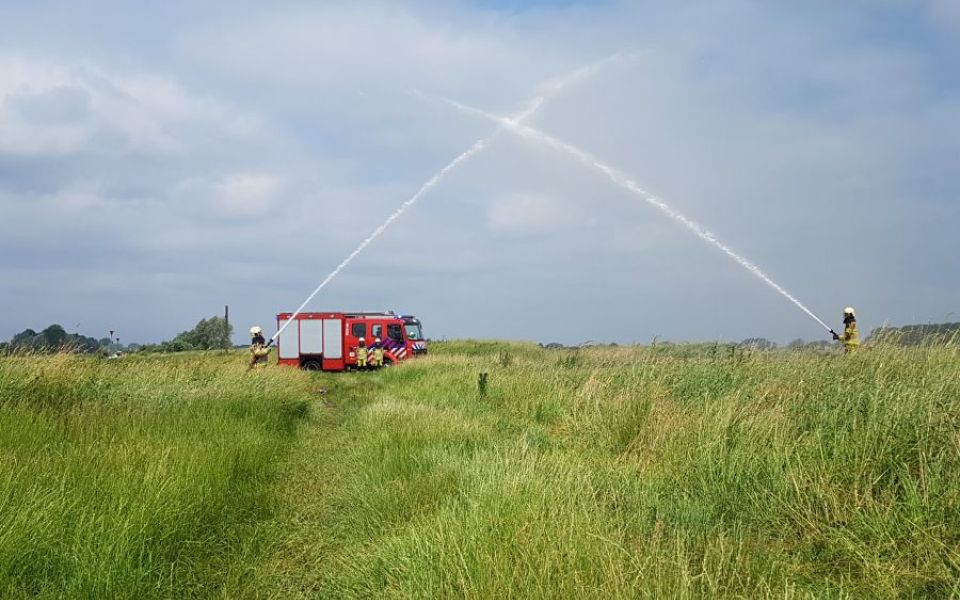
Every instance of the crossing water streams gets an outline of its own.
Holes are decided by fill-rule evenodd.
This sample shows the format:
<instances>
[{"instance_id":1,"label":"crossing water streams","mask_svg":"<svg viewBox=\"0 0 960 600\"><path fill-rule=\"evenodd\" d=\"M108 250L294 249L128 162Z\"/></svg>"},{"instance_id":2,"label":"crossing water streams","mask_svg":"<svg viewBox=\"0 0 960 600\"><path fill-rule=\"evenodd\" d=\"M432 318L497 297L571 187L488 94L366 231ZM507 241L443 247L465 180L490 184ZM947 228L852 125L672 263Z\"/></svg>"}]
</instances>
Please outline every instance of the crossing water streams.
<instances>
[{"instance_id":1,"label":"crossing water streams","mask_svg":"<svg viewBox=\"0 0 960 600\"><path fill-rule=\"evenodd\" d=\"M270 343L276 340L284 330L304 309L317 294L325 287L369 245L381 235L390 225L434 187L452 170L488 146L498 133L495 132L486 138L478 140L469 148L454 159L429 179L422 186L379 226L355 249L328 274L270 339ZM543 86L543 92L528 103L525 109L511 118L504 120L512 124L519 124L533 116L549 98L574 82L615 61L635 58L636 55L617 53L577 69Z\"/></svg>"},{"instance_id":2,"label":"crossing water streams","mask_svg":"<svg viewBox=\"0 0 960 600\"><path fill-rule=\"evenodd\" d=\"M769 277L757 266L722 242L713 234L700 225L675 210L663 201L647 191L627 175L579 148L541 131L510 118L504 117L445 98L439 99L466 113L486 118L506 128L523 137L552 147L573 157L586 166L601 173L622 189L634 194L684 226L700 238L721 251L787 299L828 331L832 331L828 325L789 292Z\"/></svg>"}]
</instances>

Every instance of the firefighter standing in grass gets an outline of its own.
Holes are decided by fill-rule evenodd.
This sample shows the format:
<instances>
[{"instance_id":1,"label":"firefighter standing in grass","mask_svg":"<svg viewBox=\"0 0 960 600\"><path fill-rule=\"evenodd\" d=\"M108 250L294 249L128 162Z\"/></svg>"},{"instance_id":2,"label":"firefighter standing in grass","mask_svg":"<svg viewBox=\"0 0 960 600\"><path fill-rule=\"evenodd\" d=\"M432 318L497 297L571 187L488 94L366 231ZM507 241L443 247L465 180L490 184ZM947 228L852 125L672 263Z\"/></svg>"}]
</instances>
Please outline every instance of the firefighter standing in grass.
<instances>
[{"instance_id":1,"label":"firefighter standing in grass","mask_svg":"<svg viewBox=\"0 0 960 600\"><path fill-rule=\"evenodd\" d=\"M359 337L359 344L356 350L357 364L358 368L367 368L367 362L368 352L365 341L365 338Z\"/></svg>"},{"instance_id":2,"label":"firefighter standing in grass","mask_svg":"<svg viewBox=\"0 0 960 600\"><path fill-rule=\"evenodd\" d=\"M378 368L383 366L384 358L384 351L382 345L381 340L378 336L374 342L373 351L373 366Z\"/></svg>"},{"instance_id":3,"label":"firefighter standing in grass","mask_svg":"<svg viewBox=\"0 0 960 600\"><path fill-rule=\"evenodd\" d=\"M266 345L266 341L262 332L262 327L255 326L250 329L250 333L252 337L250 346L250 350L252 357L250 367L261 368L267 366L267 358L269 353L269 349Z\"/></svg>"},{"instance_id":4,"label":"firefighter standing in grass","mask_svg":"<svg viewBox=\"0 0 960 600\"><path fill-rule=\"evenodd\" d=\"M844 330L843 334L838 334L831 330L835 340L839 341L847 354L854 352L858 349L860 344L854 308L848 307L844 309Z\"/></svg>"}]
</instances>

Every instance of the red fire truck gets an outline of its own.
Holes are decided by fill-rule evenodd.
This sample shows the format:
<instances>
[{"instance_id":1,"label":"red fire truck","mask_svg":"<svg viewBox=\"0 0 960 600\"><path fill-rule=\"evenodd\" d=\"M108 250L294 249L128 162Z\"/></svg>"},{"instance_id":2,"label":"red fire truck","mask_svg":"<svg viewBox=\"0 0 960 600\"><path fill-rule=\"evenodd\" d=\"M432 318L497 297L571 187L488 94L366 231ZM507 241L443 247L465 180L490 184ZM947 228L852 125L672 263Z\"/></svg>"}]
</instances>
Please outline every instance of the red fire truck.
<instances>
[{"instance_id":1,"label":"red fire truck","mask_svg":"<svg viewBox=\"0 0 960 600\"><path fill-rule=\"evenodd\" d=\"M368 347L379 337L384 350L384 364L390 365L414 356L426 354L427 344L423 336L420 321L412 316L399 315L392 312L358 312L354 313L334 312L306 312L298 314L277 339L278 364L296 366L309 370L338 371L357 367L356 351L361 337L365 338ZM292 313L281 313L276 316L278 329L293 317Z\"/></svg>"}]
</instances>

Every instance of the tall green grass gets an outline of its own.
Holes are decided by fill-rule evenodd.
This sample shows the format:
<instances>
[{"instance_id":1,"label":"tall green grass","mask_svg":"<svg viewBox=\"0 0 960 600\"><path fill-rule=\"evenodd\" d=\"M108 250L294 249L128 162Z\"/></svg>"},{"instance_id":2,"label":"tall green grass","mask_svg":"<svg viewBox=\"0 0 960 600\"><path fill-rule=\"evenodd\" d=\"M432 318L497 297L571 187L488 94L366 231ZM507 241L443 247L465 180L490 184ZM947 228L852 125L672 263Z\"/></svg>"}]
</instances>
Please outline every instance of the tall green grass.
<instances>
[{"instance_id":1,"label":"tall green grass","mask_svg":"<svg viewBox=\"0 0 960 600\"><path fill-rule=\"evenodd\" d=\"M957 348L865 348L857 355L798 352L740 352L721 346L666 346L546 350L531 344L470 342L434 343L429 357L373 373L309 374L282 367L247 373L240 354L137 357L111 361L65 356L0 358L0 597L443 597L622 598L651 597L919 598L960 597L960 355ZM309 402L319 386L329 390L321 402Z\"/></svg>"},{"instance_id":2,"label":"tall green grass","mask_svg":"<svg viewBox=\"0 0 960 600\"><path fill-rule=\"evenodd\" d=\"M251 525L272 515L276 504L270 485L277 463L293 443L296 425L306 413L309 386L306 377L295 371L244 372L244 358L235 354L194 355L107 360L65 355L0 357L0 595L4 597L78 597L101 598L178 597L216 593L230 577L240 577L244 566L236 560L250 544Z\"/></svg>"},{"instance_id":3,"label":"tall green grass","mask_svg":"<svg viewBox=\"0 0 960 600\"><path fill-rule=\"evenodd\" d=\"M551 352L529 344L435 344L430 357L376 374L329 377L331 405L315 436L306 436L288 471L298 491L282 518L292 524L263 587L285 596L318 597L954 597L960 594L960 364L956 349L867 349L853 356L794 353L736 353L680 348L598 348ZM485 395L476 389L480 372L490 373Z\"/></svg>"}]
</instances>

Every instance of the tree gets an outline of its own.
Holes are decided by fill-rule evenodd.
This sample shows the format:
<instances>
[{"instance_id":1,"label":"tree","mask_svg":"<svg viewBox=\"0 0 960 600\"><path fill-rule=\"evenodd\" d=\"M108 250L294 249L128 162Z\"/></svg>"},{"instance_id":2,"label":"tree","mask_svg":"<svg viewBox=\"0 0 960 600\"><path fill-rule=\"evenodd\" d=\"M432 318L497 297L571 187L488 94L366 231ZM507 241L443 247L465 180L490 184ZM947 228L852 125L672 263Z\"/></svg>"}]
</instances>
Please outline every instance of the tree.
<instances>
[{"instance_id":1,"label":"tree","mask_svg":"<svg viewBox=\"0 0 960 600\"><path fill-rule=\"evenodd\" d=\"M869 334L866 341L872 343L879 343L906 346L941 345L960 342L960 323L942 323L940 324L912 325L905 325L901 327L892 327L886 326L875 329Z\"/></svg>"},{"instance_id":2,"label":"tree","mask_svg":"<svg viewBox=\"0 0 960 600\"><path fill-rule=\"evenodd\" d=\"M50 348L59 348L63 346L67 340L68 334L62 326L58 324L53 324L42 331L41 334L44 339L46 346Z\"/></svg>"},{"instance_id":3,"label":"tree","mask_svg":"<svg viewBox=\"0 0 960 600\"><path fill-rule=\"evenodd\" d=\"M778 346L773 342L764 338L746 338L739 345L740 348L754 350L773 350Z\"/></svg>"},{"instance_id":4,"label":"tree","mask_svg":"<svg viewBox=\"0 0 960 600\"><path fill-rule=\"evenodd\" d=\"M221 349L227 349L231 347L232 326L224 318L215 316L208 319L203 319L191 330L180 333L169 344L169 351L178 351L196 349L200 350Z\"/></svg>"},{"instance_id":5,"label":"tree","mask_svg":"<svg viewBox=\"0 0 960 600\"><path fill-rule=\"evenodd\" d=\"M21 348L32 347L34 339L37 337L37 332L29 328L15 335L14 335L10 342L11 348Z\"/></svg>"},{"instance_id":6,"label":"tree","mask_svg":"<svg viewBox=\"0 0 960 600\"><path fill-rule=\"evenodd\" d=\"M97 352L100 346L99 342L94 338L85 336L78 334L69 334L67 344L70 345L80 352L89 353L93 353Z\"/></svg>"},{"instance_id":7,"label":"tree","mask_svg":"<svg viewBox=\"0 0 960 600\"><path fill-rule=\"evenodd\" d=\"M7 349L12 351L20 349L27 349L40 352L48 351L70 351L88 353L97 352L101 345L110 343L109 339L105 338L99 342L93 338L74 333L67 333L63 327L54 323L39 333L31 329L27 329L15 335L7 345Z\"/></svg>"}]
</instances>

